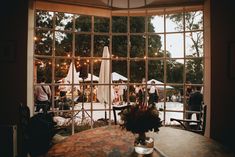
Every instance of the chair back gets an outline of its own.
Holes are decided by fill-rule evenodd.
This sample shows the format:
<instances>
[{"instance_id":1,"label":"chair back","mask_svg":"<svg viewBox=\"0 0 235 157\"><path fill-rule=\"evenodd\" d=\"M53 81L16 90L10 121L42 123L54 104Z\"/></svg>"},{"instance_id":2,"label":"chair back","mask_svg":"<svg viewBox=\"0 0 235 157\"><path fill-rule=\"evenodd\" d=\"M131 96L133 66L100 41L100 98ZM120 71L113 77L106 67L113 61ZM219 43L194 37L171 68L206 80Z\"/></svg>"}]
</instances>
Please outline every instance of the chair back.
<instances>
[{"instance_id":1,"label":"chair back","mask_svg":"<svg viewBox=\"0 0 235 157\"><path fill-rule=\"evenodd\" d=\"M115 111L120 111L130 107L129 103L128 105L117 106L113 106L114 122L116 126L117 124L117 112Z\"/></svg>"}]
</instances>

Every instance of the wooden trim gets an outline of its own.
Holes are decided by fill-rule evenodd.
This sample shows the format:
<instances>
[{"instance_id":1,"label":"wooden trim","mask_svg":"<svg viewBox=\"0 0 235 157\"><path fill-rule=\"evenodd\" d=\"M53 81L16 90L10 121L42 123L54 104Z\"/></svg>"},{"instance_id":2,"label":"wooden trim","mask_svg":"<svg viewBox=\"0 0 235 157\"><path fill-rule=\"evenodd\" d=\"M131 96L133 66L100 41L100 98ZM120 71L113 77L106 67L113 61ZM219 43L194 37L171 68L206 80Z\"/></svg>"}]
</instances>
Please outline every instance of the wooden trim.
<instances>
[{"instance_id":1,"label":"wooden trim","mask_svg":"<svg viewBox=\"0 0 235 157\"><path fill-rule=\"evenodd\" d=\"M35 1L35 8L41 10L52 11L59 12L72 13L76 14L91 15L106 17L110 17L111 15L111 10L106 9L96 8L81 6L67 4L53 3L51 2Z\"/></svg>"}]
</instances>

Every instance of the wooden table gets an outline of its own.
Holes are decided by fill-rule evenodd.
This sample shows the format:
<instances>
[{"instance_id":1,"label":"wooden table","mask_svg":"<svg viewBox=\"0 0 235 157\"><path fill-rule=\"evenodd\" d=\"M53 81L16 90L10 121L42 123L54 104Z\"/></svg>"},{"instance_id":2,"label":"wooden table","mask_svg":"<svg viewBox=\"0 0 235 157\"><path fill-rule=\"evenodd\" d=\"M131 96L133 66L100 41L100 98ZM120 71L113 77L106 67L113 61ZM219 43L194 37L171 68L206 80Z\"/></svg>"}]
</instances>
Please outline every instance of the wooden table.
<instances>
[{"instance_id":1,"label":"wooden table","mask_svg":"<svg viewBox=\"0 0 235 157\"><path fill-rule=\"evenodd\" d=\"M80 132L73 135L64 140L57 144L52 147L47 154L46 157L140 157L144 155L138 155L134 151L134 140L135 138L133 134L121 129L118 125L112 126L101 127ZM147 135L154 138L154 144L155 148L154 152L150 155L145 155L151 157L234 157L234 155L221 145L215 141L198 134L183 130L171 128L172 127L161 127L159 133L149 132Z\"/></svg>"},{"instance_id":2,"label":"wooden table","mask_svg":"<svg viewBox=\"0 0 235 157\"><path fill-rule=\"evenodd\" d=\"M135 136L131 133L121 129L117 124L112 126L100 127L99 128L91 129L77 133L71 136L57 144L52 147L47 154L46 157L145 157L143 156L150 157L163 157L155 150L152 154L148 155L140 155L134 152L134 142Z\"/></svg>"}]
</instances>

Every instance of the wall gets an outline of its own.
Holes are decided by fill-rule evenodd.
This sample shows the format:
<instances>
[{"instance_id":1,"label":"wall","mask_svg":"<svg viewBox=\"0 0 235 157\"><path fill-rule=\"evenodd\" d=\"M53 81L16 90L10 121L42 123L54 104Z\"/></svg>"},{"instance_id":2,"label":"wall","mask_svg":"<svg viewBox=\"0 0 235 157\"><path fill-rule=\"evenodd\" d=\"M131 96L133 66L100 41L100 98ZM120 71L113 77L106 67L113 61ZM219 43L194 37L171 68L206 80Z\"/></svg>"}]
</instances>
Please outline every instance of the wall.
<instances>
[{"instance_id":1,"label":"wall","mask_svg":"<svg viewBox=\"0 0 235 157\"><path fill-rule=\"evenodd\" d=\"M13 1L2 1L0 7L0 17L1 21L0 26L1 33L0 38L0 69L1 67L0 76L0 82L1 86L0 93L0 125L5 124L15 124L19 123L19 116L18 107L21 102L26 104L26 100L27 92L26 94L27 86L27 36L28 4L28 0L15 0ZM18 151L20 155L21 149L21 144L20 128L18 128ZM0 156L4 156L1 153Z\"/></svg>"},{"instance_id":2,"label":"wall","mask_svg":"<svg viewBox=\"0 0 235 157\"><path fill-rule=\"evenodd\" d=\"M211 68L212 66L211 75L211 133L211 137L231 147L235 150L235 145L234 147L235 139L235 90L235 79L230 79L228 76L228 43L232 41L235 42L235 17L234 19L235 11L235 0L228 0L224 1L218 0L211 0Z\"/></svg>"}]
</instances>

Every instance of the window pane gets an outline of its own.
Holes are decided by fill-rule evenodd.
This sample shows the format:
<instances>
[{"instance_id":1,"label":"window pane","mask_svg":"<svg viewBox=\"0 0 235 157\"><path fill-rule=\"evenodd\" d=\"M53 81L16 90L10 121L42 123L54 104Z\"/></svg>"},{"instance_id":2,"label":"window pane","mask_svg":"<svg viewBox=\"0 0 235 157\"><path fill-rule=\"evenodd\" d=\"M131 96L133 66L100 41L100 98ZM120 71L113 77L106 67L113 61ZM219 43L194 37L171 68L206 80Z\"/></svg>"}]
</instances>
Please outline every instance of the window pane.
<instances>
[{"instance_id":1,"label":"window pane","mask_svg":"<svg viewBox=\"0 0 235 157\"><path fill-rule=\"evenodd\" d=\"M45 78L46 83L51 83L52 81L52 61L51 59L41 58L35 58L34 61L34 83L41 83L38 81L42 78Z\"/></svg>"},{"instance_id":2,"label":"window pane","mask_svg":"<svg viewBox=\"0 0 235 157\"><path fill-rule=\"evenodd\" d=\"M76 15L75 18L75 27L76 31L81 32L91 32L91 16L80 15Z\"/></svg>"},{"instance_id":3,"label":"window pane","mask_svg":"<svg viewBox=\"0 0 235 157\"><path fill-rule=\"evenodd\" d=\"M165 123L166 125L170 125L177 124L178 126L179 123L175 121L170 121L170 118L183 119L183 112L166 112L166 116Z\"/></svg>"},{"instance_id":4,"label":"window pane","mask_svg":"<svg viewBox=\"0 0 235 157\"><path fill-rule=\"evenodd\" d=\"M148 57L164 57L164 35L150 35L148 39Z\"/></svg>"},{"instance_id":5,"label":"window pane","mask_svg":"<svg viewBox=\"0 0 235 157\"><path fill-rule=\"evenodd\" d=\"M162 15L158 15L154 16L148 17L148 32L152 32L159 33L164 32L164 16Z\"/></svg>"},{"instance_id":6,"label":"window pane","mask_svg":"<svg viewBox=\"0 0 235 157\"><path fill-rule=\"evenodd\" d=\"M203 32L188 32L190 33L186 33L185 36L186 40L185 38L186 52L186 57L202 57L203 55Z\"/></svg>"},{"instance_id":7,"label":"window pane","mask_svg":"<svg viewBox=\"0 0 235 157\"><path fill-rule=\"evenodd\" d=\"M58 30L72 30L73 28L73 14L72 14L57 12L56 14L55 12L56 24L55 29Z\"/></svg>"},{"instance_id":8,"label":"window pane","mask_svg":"<svg viewBox=\"0 0 235 157\"><path fill-rule=\"evenodd\" d=\"M69 71L71 63L71 60L67 59L56 59L55 62L55 82L60 82L63 78L67 78L66 79L68 82L66 83L72 83L72 74L76 73L75 72L75 68L73 71L72 69Z\"/></svg>"},{"instance_id":9,"label":"window pane","mask_svg":"<svg viewBox=\"0 0 235 157\"><path fill-rule=\"evenodd\" d=\"M154 79L159 81L164 82L164 61L162 60L149 60L148 63L148 78L149 80Z\"/></svg>"},{"instance_id":10,"label":"window pane","mask_svg":"<svg viewBox=\"0 0 235 157\"><path fill-rule=\"evenodd\" d=\"M56 56L72 56L72 34L70 33L64 33L56 31L55 34L55 52Z\"/></svg>"},{"instance_id":11,"label":"window pane","mask_svg":"<svg viewBox=\"0 0 235 157\"><path fill-rule=\"evenodd\" d=\"M127 17L123 16L125 17L117 16L113 16L112 19L112 32L115 33L126 33L127 31Z\"/></svg>"},{"instance_id":12,"label":"window pane","mask_svg":"<svg viewBox=\"0 0 235 157\"><path fill-rule=\"evenodd\" d=\"M75 36L75 56L86 57L90 57L91 55L91 35L77 34Z\"/></svg>"},{"instance_id":13,"label":"window pane","mask_svg":"<svg viewBox=\"0 0 235 157\"><path fill-rule=\"evenodd\" d=\"M166 37L166 50L168 54L166 55L169 56L171 58L183 58L184 56L183 34L167 34Z\"/></svg>"},{"instance_id":14,"label":"window pane","mask_svg":"<svg viewBox=\"0 0 235 157\"><path fill-rule=\"evenodd\" d=\"M145 36L141 36L133 35L130 37L131 47L130 57L139 57L143 58L145 55Z\"/></svg>"},{"instance_id":15,"label":"window pane","mask_svg":"<svg viewBox=\"0 0 235 157\"><path fill-rule=\"evenodd\" d=\"M130 17L130 32L133 33L143 33L145 30L145 18L143 17Z\"/></svg>"},{"instance_id":16,"label":"window pane","mask_svg":"<svg viewBox=\"0 0 235 157\"><path fill-rule=\"evenodd\" d=\"M37 10L36 13L36 21L35 23L36 27L43 28L43 27L46 28L53 28L52 22L53 18L53 14L55 13L46 11L38 10Z\"/></svg>"},{"instance_id":17,"label":"window pane","mask_svg":"<svg viewBox=\"0 0 235 157\"><path fill-rule=\"evenodd\" d=\"M127 61L123 60L112 60L112 80L115 82L119 81L120 79L124 81L125 81L129 80L127 78Z\"/></svg>"},{"instance_id":18,"label":"window pane","mask_svg":"<svg viewBox=\"0 0 235 157\"><path fill-rule=\"evenodd\" d=\"M94 52L93 56L98 57L102 57L103 51L104 46L109 46L109 36L103 35L95 35L94 38Z\"/></svg>"},{"instance_id":19,"label":"window pane","mask_svg":"<svg viewBox=\"0 0 235 157\"><path fill-rule=\"evenodd\" d=\"M185 13L185 25L186 31L203 29L203 12L201 11L197 11L195 12L191 12Z\"/></svg>"},{"instance_id":20,"label":"window pane","mask_svg":"<svg viewBox=\"0 0 235 157\"><path fill-rule=\"evenodd\" d=\"M183 74L184 68L183 70L184 65L184 61L183 59L179 59L177 60L166 60L167 68L167 83L183 83Z\"/></svg>"},{"instance_id":21,"label":"window pane","mask_svg":"<svg viewBox=\"0 0 235 157\"><path fill-rule=\"evenodd\" d=\"M186 81L188 81L195 84L202 84L203 82L203 73L204 69L203 60L200 58L196 59L187 59L185 64L186 66Z\"/></svg>"},{"instance_id":22,"label":"window pane","mask_svg":"<svg viewBox=\"0 0 235 157\"><path fill-rule=\"evenodd\" d=\"M52 55L52 44L53 36L51 32L52 31L36 30L35 33L36 34L35 41L35 54L40 55Z\"/></svg>"},{"instance_id":23,"label":"window pane","mask_svg":"<svg viewBox=\"0 0 235 157\"><path fill-rule=\"evenodd\" d=\"M166 110L183 111L183 86L172 86L169 85L165 87L166 91Z\"/></svg>"},{"instance_id":24,"label":"window pane","mask_svg":"<svg viewBox=\"0 0 235 157\"><path fill-rule=\"evenodd\" d=\"M143 78L145 78L145 61L130 61L130 82L133 83L141 83Z\"/></svg>"},{"instance_id":25,"label":"window pane","mask_svg":"<svg viewBox=\"0 0 235 157\"><path fill-rule=\"evenodd\" d=\"M95 17L94 20L95 21L94 26L94 31L97 32L109 32L109 20L110 22L109 18L99 17Z\"/></svg>"},{"instance_id":26,"label":"window pane","mask_svg":"<svg viewBox=\"0 0 235 157\"><path fill-rule=\"evenodd\" d=\"M183 31L183 14L181 13L177 13L179 14L172 14L166 15L166 32L179 32Z\"/></svg>"},{"instance_id":27,"label":"window pane","mask_svg":"<svg viewBox=\"0 0 235 157\"><path fill-rule=\"evenodd\" d=\"M112 50L113 58L120 57L127 57L127 36L113 36L112 39Z\"/></svg>"}]
</instances>

